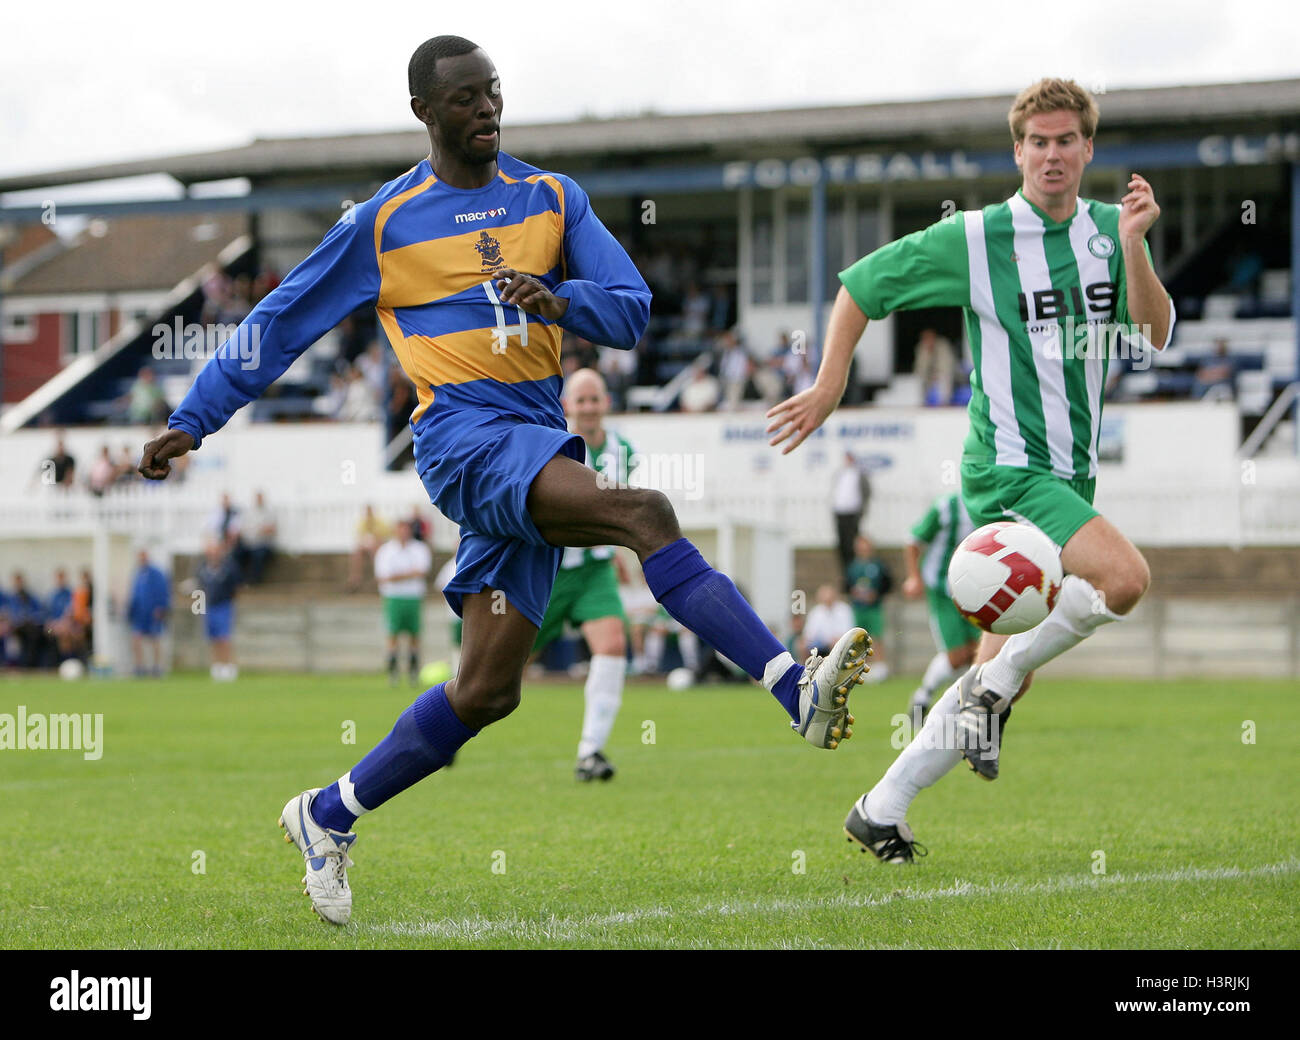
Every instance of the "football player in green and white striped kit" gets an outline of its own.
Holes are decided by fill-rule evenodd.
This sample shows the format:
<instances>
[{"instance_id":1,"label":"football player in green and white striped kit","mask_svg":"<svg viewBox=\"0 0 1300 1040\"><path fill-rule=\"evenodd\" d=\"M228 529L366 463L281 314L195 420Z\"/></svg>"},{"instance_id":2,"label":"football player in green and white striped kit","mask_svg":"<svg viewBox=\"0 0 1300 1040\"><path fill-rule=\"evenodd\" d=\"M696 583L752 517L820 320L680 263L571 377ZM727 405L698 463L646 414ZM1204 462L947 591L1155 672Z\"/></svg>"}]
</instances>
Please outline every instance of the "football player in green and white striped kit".
<instances>
[{"instance_id":1,"label":"football player in green and white striped kit","mask_svg":"<svg viewBox=\"0 0 1300 1040\"><path fill-rule=\"evenodd\" d=\"M935 693L955 675L974 661L981 631L959 612L950 595L947 575L951 559L958 544L975 529L959 492L950 492L935 499L925 514L911 530L911 539L903 550L908 573L901 588L906 598L927 597L931 628L938 650L926 669L921 684L913 694L908 707L916 725L929 710Z\"/></svg>"},{"instance_id":2,"label":"football player in green and white striped kit","mask_svg":"<svg viewBox=\"0 0 1300 1040\"><path fill-rule=\"evenodd\" d=\"M579 628L592 654L584 691L585 709L575 774L579 781L610 780L616 772L603 753L620 708L626 671L626 618L619 593L614 549L608 546L565 549L545 614L533 647L535 653L562 635L566 621ZM563 402L573 432L582 436L587 446L586 463L609 480L608 486L627 487L631 474L633 451L629 442L603 424L610 400L603 377L593 369L578 369L564 381Z\"/></svg>"},{"instance_id":3,"label":"football player in green and white striped kit","mask_svg":"<svg viewBox=\"0 0 1300 1040\"><path fill-rule=\"evenodd\" d=\"M1133 609L1149 586L1149 571L1143 556L1121 532L1092 508L1103 392L1110 356L1141 340L1159 350L1167 344L1174 322L1173 304L1153 268L1144 235L1160 214L1150 184L1134 172L1118 205L1078 198L1083 171L1092 158L1098 112L1094 99L1074 82L1047 78L1020 92L1008 114L1015 158L1023 176L1022 187L1012 198L979 211L960 212L881 248L842 272L816 383L769 411L774 443L794 449L828 418L844 392L850 359L867 322L898 310L943 306L962 306L973 363L970 426L961 465L962 497L976 525L1012 518L1038 526L1060 549L1065 578L1055 609L1040 626L1016 636L983 635L975 665L935 703L922 729L876 786L856 803L845 824L848 835L886 862L911 861L915 842L904 817L914 797L964 758L985 779L996 779L1002 731L1014 700L1026 690L1033 671Z\"/></svg>"}]
</instances>

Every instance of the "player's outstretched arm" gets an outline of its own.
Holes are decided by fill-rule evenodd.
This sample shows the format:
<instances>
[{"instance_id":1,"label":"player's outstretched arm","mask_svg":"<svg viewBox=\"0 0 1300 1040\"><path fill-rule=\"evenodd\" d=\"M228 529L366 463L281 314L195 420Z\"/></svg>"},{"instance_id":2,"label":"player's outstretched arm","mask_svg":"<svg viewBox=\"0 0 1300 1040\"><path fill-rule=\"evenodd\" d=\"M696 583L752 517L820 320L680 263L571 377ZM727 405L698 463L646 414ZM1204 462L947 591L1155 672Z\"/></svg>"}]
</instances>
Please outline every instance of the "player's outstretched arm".
<instances>
[{"instance_id":1,"label":"player's outstretched arm","mask_svg":"<svg viewBox=\"0 0 1300 1040\"><path fill-rule=\"evenodd\" d=\"M787 454L796 448L829 417L844 395L853 353L868 323L868 319L845 287L840 287L829 320L824 352L814 385L773 407L766 414L771 421L766 432L775 434L769 442L773 447L789 440L782 453Z\"/></svg>"},{"instance_id":2,"label":"player's outstretched arm","mask_svg":"<svg viewBox=\"0 0 1300 1040\"><path fill-rule=\"evenodd\" d=\"M187 394L168 420L169 433L182 433L190 439L185 449L161 458L162 465L147 466L147 455L141 459L140 472L155 479L164 479L167 459L198 448L204 438L222 427L237 410L259 396L312 344L354 310L377 299L380 283L373 232L377 196L352 211L331 228L319 246L258 304L204 366ZM184 442L164 437L168 451Z\"/></svg>"}]
</instances>

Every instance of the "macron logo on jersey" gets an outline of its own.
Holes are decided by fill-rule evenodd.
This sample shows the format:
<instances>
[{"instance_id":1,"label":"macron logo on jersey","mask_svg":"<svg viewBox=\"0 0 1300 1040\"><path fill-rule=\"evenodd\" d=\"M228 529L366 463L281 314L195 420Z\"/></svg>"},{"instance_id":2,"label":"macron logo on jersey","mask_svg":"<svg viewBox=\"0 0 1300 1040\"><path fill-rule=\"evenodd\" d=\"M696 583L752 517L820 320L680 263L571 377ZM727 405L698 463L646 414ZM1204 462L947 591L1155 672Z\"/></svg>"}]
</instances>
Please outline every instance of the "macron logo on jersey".
<instances>
[{"instance_id":1,"label":"macron logo on jersey","mask_svg":"<svg viewBox=\"0 0 1300 1040\"><path fill-rule=\"evenodd\" d=\"M491 209L486 211L464 213L456 214L454 219L457 224L479 221L500 216L505 216L507 212L505 207Z\"/></svg>"}]
</instances>

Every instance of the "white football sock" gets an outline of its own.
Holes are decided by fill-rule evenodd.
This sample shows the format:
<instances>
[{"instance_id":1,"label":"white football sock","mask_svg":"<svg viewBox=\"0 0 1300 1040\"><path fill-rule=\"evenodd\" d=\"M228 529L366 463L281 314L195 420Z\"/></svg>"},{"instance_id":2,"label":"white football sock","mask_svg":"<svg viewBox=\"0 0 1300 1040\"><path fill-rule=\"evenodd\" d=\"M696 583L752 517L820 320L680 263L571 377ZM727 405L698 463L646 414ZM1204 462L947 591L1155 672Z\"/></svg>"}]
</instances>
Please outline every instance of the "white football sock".
<instances>
[{"instance_id":1,"label":"white football sock","mask_svg":"<svg viewBox=\"0 0 1300 1040\"><path fill-rule=\"evenodd\" d=\"M995 657L985 665L980 677L982 683L1001 695L1012 697L1018 692L1028 674L1078 644L1102 625L1123 619L1107 609L1103 597L1087 580L1075 575L1067 575L1063 580L1057 604L1045 620L1034 628L1009 638Z\"/></svg>"},{"instance_id":2,"label":"white football sock","mask_svg":"<svg viewBox=\"0 0 1300 1040\"><path fill-rule=\"evenodd\" d=\"M584 691L585 705L583 728L578 750L579 760L603 749L610 735L621 705L626 667L625 658L611 655L592 655Z\"/></svg>"},{"instance_id":3,"label":"white football sock","mask_svg":"<svg viewBox=\"0 0 1300 1040\"><path fill-rule=\"evenodd\" d=\"M662 666L666 640L665 632L659 630L650 630L645 634L644 647L645 670L658 673Z\"/></svg>"},{"instance_id":4,"label":"white football sock","mask_svg":"<svg viewBox=\"0 0 1300 1040\"><path fill-rule=\"evenodd\" d=\"M677 634L679 651L683 660L683 666L694 672L698 669L700 662L700 656L699 641L696 635L688 629L682 628Z\"/></svg>"},{"instance_id":5,"label":"white football sock","mask_svg":"<svg viewBox=\"0 0 1300 1040\"><path fill-rule=\"evenodd\" d=\"M931 695L948 681L955 674L946 651L939 651L930 661L923 676L921 687L927 695Z\"/></svg>"},{"instance_id":6,"label":"white football sock","mask_svg":"<svg viewBox=\"0 0 1300 1040\"><path fill-rule=\"evenodd\" d=\"M896 824L904 820L911 803L920 791L936 782L962 760L962 752L956 746L952 720L958 712L959 678L932 707L921 730L895 760L884 776L858 803L859 810L873 822L882 825Z\"/></svg>"}]
</instances>

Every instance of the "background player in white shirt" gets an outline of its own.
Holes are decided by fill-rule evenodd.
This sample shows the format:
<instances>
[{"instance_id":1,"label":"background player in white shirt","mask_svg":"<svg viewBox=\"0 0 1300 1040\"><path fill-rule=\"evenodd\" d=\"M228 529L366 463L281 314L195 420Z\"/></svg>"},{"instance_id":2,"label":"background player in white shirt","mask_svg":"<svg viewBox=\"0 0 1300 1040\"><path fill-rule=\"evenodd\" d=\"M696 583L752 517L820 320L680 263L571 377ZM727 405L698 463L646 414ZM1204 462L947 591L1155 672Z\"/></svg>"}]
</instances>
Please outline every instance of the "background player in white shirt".
<instances>
[{"instance_id":1,"label":"background player in white shirt","mask_svg":"<svg viewBox=\"0 0 1300 1040\"><path fill-rule=\"evenodd\" d=\"M417 684L420 669L419 652L422 607L426 591L426 576L431 569L432 555L427 544L413 538L411 523L402 520L397 526L396 536L379 547L375 555L375 575L383 601L388 634L387 650L388 654L387 667L391 684L396 685L398 681L399 639L405 633L408 641L408 675L412 685Z\"/></svg>"}]
</instances>

